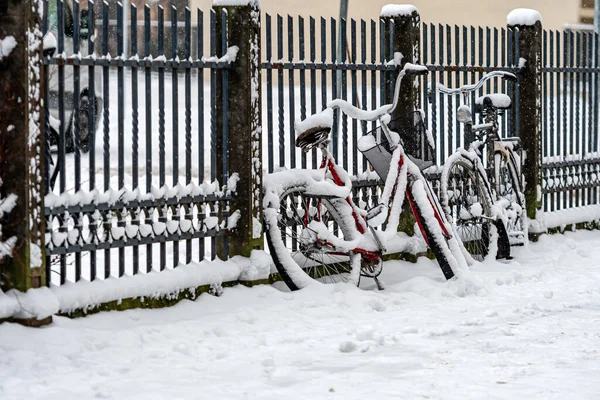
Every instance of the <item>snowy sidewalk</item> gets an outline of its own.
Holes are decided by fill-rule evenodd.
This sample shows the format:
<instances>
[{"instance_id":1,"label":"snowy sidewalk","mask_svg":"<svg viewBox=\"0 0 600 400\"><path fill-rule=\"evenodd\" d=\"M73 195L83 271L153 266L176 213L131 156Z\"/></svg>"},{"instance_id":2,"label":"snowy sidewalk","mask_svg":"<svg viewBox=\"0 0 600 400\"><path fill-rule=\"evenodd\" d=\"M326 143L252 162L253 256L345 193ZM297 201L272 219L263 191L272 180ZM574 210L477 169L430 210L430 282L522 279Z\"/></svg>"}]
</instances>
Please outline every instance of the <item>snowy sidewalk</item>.
<instances>
[{"instance_id":1,"label":"snowy sidewalk","mask_svg":"<svg viewBox=\"0 0 600 400\"><path fill-rule=\"evenodd\" d=\"M52 325L38 330L11 324L0 324L0 398L5 399L339 399L594 399L600 391L600 232L579 232L565 235L543 236L540 242L515 251L515 259L507 264L492 262L475 266L470 283L444 282L436 263L422 258L418 263L387 262L384 271L385 291L361 290L344 285L313 287L292 294L270 286L229 288L220 299L204 294L195 302L185 301L172 308L103 313L76 320L56 317Z\"/></svg>"}]
</instances>

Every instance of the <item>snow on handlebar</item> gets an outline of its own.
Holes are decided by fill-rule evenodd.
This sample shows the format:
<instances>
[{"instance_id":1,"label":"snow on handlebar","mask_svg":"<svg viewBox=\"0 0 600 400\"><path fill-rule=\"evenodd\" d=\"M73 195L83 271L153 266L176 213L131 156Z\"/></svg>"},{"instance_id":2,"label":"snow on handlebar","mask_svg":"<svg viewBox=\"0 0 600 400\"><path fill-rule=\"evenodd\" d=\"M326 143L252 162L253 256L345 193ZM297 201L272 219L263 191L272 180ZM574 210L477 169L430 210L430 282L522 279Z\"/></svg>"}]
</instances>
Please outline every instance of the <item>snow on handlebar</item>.
<instances>
[{"instance_id":1,"label":"snow on handlebar","mask_svg":"<svg viewBox=\"0 0 600 400\"><path fill-rule=\"evenodd\" d=\"M447 87L440 83L436 83L435 87L437 91L443 94L450 95L462 94L478 90L480 88L481 88L486 81L495 77L499 77L505 79L515 82L517 81L517 77L513 74L508 72L502 71L494 71L489 73L484 76L475 84L470 84L464 85L456 89L451 89ZM431 92L432 88L432 82L430 82L428 86L428 91Z\"/></svg>"}]
</instances>

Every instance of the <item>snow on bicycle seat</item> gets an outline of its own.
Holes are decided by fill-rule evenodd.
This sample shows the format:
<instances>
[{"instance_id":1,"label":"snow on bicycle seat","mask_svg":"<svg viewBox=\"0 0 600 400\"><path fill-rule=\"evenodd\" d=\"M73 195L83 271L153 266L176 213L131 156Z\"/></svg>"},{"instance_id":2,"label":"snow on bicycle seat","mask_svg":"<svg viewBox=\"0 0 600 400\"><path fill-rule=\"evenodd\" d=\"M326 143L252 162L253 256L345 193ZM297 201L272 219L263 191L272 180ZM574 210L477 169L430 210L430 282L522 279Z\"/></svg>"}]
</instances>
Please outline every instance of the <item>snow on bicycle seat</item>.
<instances>
[{"instance_id":1,"label":"snow on bicycle seat","mask_svg":"<svg viewBox=\"0 0 600 400\"><path fill-rule=\"evenodd\" d=\"M492 93L477 98L475 102L475 112L482 112L486 108L491 106L492 108L503 110L510 109L512 105L511 99L508 95L501 93Z\"/></svg>"},{"instance_id":2,"label":"snow on bicycle seat","mask_svg":"<svg viewBox=\"0 0 600 400\"><path fill-rule=\"evenodd\" d=\"M295 130L298 135L295 142L296 146L306 151L318 146L323 143L327 142L333 123L333 111L330 109L326 109L321 112L310 116L301 122L297 121L295 124Z\"/></svg>"}]
</instances>

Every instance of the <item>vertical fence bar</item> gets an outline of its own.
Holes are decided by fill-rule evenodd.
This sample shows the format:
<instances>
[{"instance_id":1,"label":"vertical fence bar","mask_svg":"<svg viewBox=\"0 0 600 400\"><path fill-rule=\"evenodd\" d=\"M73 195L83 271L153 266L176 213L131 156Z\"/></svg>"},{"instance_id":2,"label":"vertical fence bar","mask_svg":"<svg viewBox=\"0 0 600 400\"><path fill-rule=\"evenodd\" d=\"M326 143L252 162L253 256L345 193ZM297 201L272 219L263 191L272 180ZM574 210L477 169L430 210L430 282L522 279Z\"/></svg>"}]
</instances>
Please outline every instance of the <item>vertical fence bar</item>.
<instances>
[{"instance_id":1,"label":"vertical fence bar","mask_svg":"<svg viewBox=\"0 0 600 400\"><path fill-rule=\"evenodd\" d=\"M363 19L360 20L361 54L361 64L365 67L361 73L361 91L362 109L368 109L367 102L367 82L368 72L366 67L367 59L367 32L366 21ZM365 135L368 130L366 121L361 121L362 135ZM362 159L362 168L361 172L364 172L366 165L366 158L363 154Z\"/></svg>"},{"instance_id":2,"label":"vertical fence bar","mask_svg":"<svg viewBox=\"0 0 600 400\"><path fill-rule=\"evenodd\" d=\"M586 125L586 95L587 73L583 72L579 74L581 87L578 85L581 95L577 97L581 102L580 112L581 116L578 120L581 127L579 138L580 137L578 149L582 161L587 158L586 145L587 134ZM578 65L584 69L587 67L586 59L587 55L587 33L584 32L580 34L581 42L581 53L579 56L579 60ZM585 184L589 179L589 168L587 164L583 164L580 171L582 179ZM590 190L583 187L580 194L580 205L587 205L587 195Z\"/></svg>"},{"instance_id":3,"label":"vertical fence bar","mask_svg":"<svg viewBox=\"0 0 600 400\"><path fill-rule=\"evenodd\" d=\"M44 165L44 189L43 194L46 195L52 191L51 184L51 177L50 173L51 169L51 163L53 164L50 146L50 142L48 138L51 133L50 126L49 112L47 110L44 114L44 130L46 138L44 141L44 150L45 154ZM51 288L52 282L52 273L51 256L46 253L45 261L46 285ZM48 7L44 6L43 8L42 25L44 35L48 32ZM43 70L42 78L45 82L49 82L49 66L45 63ZM49 105L49 91L47 87L44 92L43 99L44 105ZM53 223L52 219L46 217L46 231L49 231L52 223ZM91 269L90 280L93 280L95 276L95 270ZM90 231L92 232L93 219L90 222ZM95 268L94 263L90 268ZM58 164L52 166L56 168Z\"/></svg>"},{"instance_id":4,"label":"vertical fence bar","mask_svg":"<svg viewBox=\"0 0 600 400\"><path fill-rule=\"evenodd\" d=\"M105 64L103 67L103 98L104 102L103 113L104 124L103 129L103 156L104 190L108 191L110 187L110 137L109 114L109 109L110 105L109 100L109 67ZM109 28L108 3L104 0L102 9L103 15L102 37L103 57L108 58L108 38ZM104 279L108 278L111 274L110 268L111 264L111 253L110 249L106 249L104 253ZM108 228L109 224L105 222L104 227L105 233L109 235Z\"/></svg>"},{"instance_id":5,"label":"vertical fence bar","mask_svg":"<svg viewBox=\"0 0 600 400\"><path fill-rule=\"evenodd\" d=\"M124 185L124 87L124 81L123 58L124 54L123 41L123 7L121 3L117 3L117 58L121 61L117 68L117 95L118 141L118 188L121 189Z\"/></svg>"},{"instance_id":6,"label":"vertical fence bar","mask_svg":"<svg viewBox=\"0 0 600 400\"><path fill-rule=\"evenodd\" d=\"M216 99L217 95L216 91L217 81L217 69L213 68L211 71L211 143L210 147L211 151L211 183L215 182L217 176L217 172L216 168L217 164L217 107ZM214 9L210 9L210 56L217 56L216 18L216 13ZM211 261L216 258L217 245L216 240L213 236L211 239ZM214 205L208 205L207 207L214 208Z\"/></svg>"},{"instance_id":7,"label":"vertical fence bar","mask_svg":"<svg viewBox=\"0 0 600 400\"><path fill-rule=\"evenodd\" d=\"M594 78L594 88L593 93L594 97L593 102L594 117L593 146L593 151L598 153L598 135L600 127L599 125L600 101L600 73L597 68L600 68L600 52L599 47L600 43L599 39L600 35L597 31L593 33L594 49L594 55L593 64L595 69ZM598 188L594 188L592 201L595 205L598 200ZM595 172L598 174L598 169L596 166Z\"/></svg>"},{"instance_id":8,"label":"vertical fence bar","mask_svg":"<svg viewBox=\"0 0 600 400\"><path fill-rule=\"evenodd\" d=\"M223 117L221 145L222 147L222 177L221 177L223 184L226 184L229 176L229 117L229 73L228 69L223 69L221 73L222 77L222 83L223 91L222 96ZM228 29L227 10L223 7L221 14L221 52L224 56L227 52L228 46ZM221 255L221 259L228 260L229 250L228 236L224 236L222 239L223 243L223 254ZM222 219L227 221L228 215L228 209L224 207L220 210Z\"/></svg>"},{"instance_id":9,"label":"vertical fence bar","mask_svg":"<svg viewBox=\"0 0 600 400\"><path fill-rule=\"evenodd\" d=\"M330 33L331 31L330 42L331 46L330 48L332 64L334 64L334 68L331 72L331 85L332 99L337 99L340 95L337 91L337 81L336 77L339 70L336 64L340 62L337 58L337 31L336 20L332 17L330 20ZM340 113L339 108L335 110L333 124L331 132L331 137L332 139L331 146L333 157L338 161L339 133L339 119Z\"/></svg>"},{"instance_id":10,"label":"vertical fence bar","mask_svg":"<svg viewBox=\"0 0 600 400\"><path fill-rule=\"evenodd\" d=\"M387 103L387 98L386 94L387 90L386 84L387 80L387 75L384 67L386 59L386 55L387 51L385 48L385 24L384 20L380 18L379 23L379 58L382 68L380 72L380 82L379 86L380 92L380 105L383 105Z\"/></svg>"},{"instance_id":11,"label":"vertical fence bar","mask_svg":"<svg viewBox=\"0 0 600 400\"><path fill-rule=\"evenodd\" d=\"M305 70L301 69L299 73L300 85L300 119L303 120L306 118L306 77ZM299 50L299 59L301 63L306 61L305 58L305 47L304 20L300 15L298 18ZM301 164L302 168L307 168L307 153L303 151L301 153ZM290 129L291 133L294 130Z\"/></svg>"},{"instance_id":12,"label":"vertical fence bar","mask_svg":"<svg viewBox=\"0 0 600 400\"><path fill-rule=\"evenodd\" d=\"M80 149L82 145L81 141L80 122L80 67L78 63L79 60L75 59L73 67L73 96L72 100L73 110L73 124L72 124L74 143L73 149L75 165L74 176L75 180L74 184L76 193L81 189L81 158ZM73 18L73 54L80 54L80 18ZM77 16L80 15L80 5L78 0L73 0L73 14ZM81 260L79 258L79 269L79 274L81 265L80 264ZM80 278L76 276L76 282ZM81 255L78 253L76 257Z\"/></svg>"},{"instance_id":13,"label":"vertical fence bar","mask_svg":"<svg viewBox=\"0 0 600 400\"><path fill-rule=\"evenodd\" d=\"M95 141L96 113L98 106L96 97L95 76L95 67L92 65L88 67L88 85L90 97L90 101L88 109L88 131L89 153L88 159L89 163L89 191L96 189L95 180L96 169L95 162ZM88 55L94 54L94 41L93 32L95 32L95 12L94 14L95 5L94 1L89 0L88 5ZM97 275L96 264L96 251L90 251L90 281L94 281ZM94 218L90 218L89 225L90 237L95 237L97 225Z\"/></svg>"},{"instance_id":14,"label":"vertical fence bar","mask_svg":"<svg viewBox=\"0 0 600 400\"><path fill-rule=\"evenodd\" d=\"M81 188L81 158L80 149L82 145L81 141L80 122L80 67L78 63L81 60L75 59L73 69L73 95L72 99L73 105L73 122L72 126L74 141L74 153L75 169L74 173L75 183L75 193L79 192ZM73 18L73 54L80 55L80 18ZM81 279L81 252L75 252L75 283ZM77 231L82 232L82 214L78 214L73 216L75 226ZM75 16L80 16L80 5L78 0L74 0L73 5L73 12Z\"/></svg>"},{"instance_id":15,"label":"vertical fence bar","mask_svg":"<svg viewBox=\"0 0 600 400\"><path fill-rule=\"evenodd\" d=\"M326 51L326 22L325 18L321 17L320 23L320 34L321 52L320 52L322 64L325 64L327 60ZM325 109L327 104L327 73L326 69L321 69L321 110Z\"/></svg>"},{"instance_id":16,"label":"vertical fence bar","mask_svg":"<svg viewBox=\"0 0 600 400\"><path fill-rule=\"evenodd\" d=\"M124 49L123 32L124 28L123 13L123 7L121 3L117 3L117 59L120 60L117 69L117 77L118 87L117 91L118 103L118 154L118 188L121 189L124 187L124 72L123 65ZM118 250L119 257L118 276L120 277L124 275L125 261L125 248L121 246ZM122 228L125 226L124 215L118 214L118 226Z\"/></svg>"},{"instance_id":17,"label":"vertical fence bar","mask_svg":"<svg viewBox=\"0 0 600 400\"><path fill-rule=\"evenodd\" d=\"M178 68L179 59L177 53L178 42L177 23L177 9L173 4L170 11L171 21L171 54L172 68L171 72L172 80L172 131L172 167L173 171L172 176L172 187L178 186L179 174L179 121L179 111ZM179 264L179 241L172 241L173 257L173 269ZM172 209L172 220L179 220L179 207L175 205ZM168 234L168 230L164 233Z\"/></svg>"},{"instance_id":18,"label":"vertical fence bar","mask_svg":"<svg viewBox=\"0 0 600 400\"><path fill-rule=\"evenodd\" d=\"M506 37L506 32L505 28L501 28L500 33L500 66L507 66L506 61L506 48L507 44ZM504 136L512 136L515 134L508 128L509 119L506 118L508 113L504 113L502 117L502 124L504 128ZM502 92L507 94L510 96L507 91L508 86L506 80L500 83Z\"/></svg>"},{"instance_id":19,"label":"vertical fence bar","mask_svg":"<svg viewBox=\"0 0 600 400\"><path fill-rule=\"evenodd\" d=\"M178 80L178 67L179 59L177 53L178 40L177 27L177 9L175 6L171 6L170 14L171 18L171 60L173 65L171 70L172 82L172 136L172 158L173 168L172 184L174 188L178 183L178 177L179 167L178 163L179 157L179 109L178 105L179 101ZM173 257L177 257L175 251Z\"/></svg>"},{"instance_id":20,"label":"vertical fence bar","mask_svg":"<svg viewBox=\"0 0 600 400\"><path fill-rule=\"evenodd\" d=\"M439 113L440 133L439 138L440 144L441 160L445 160L447 156L448 152L446 141L446 135L449 133L446 131L445 118L445 106L446 96L440 94L439 99ZM444 66L444 32L443 25L439 24L438 27L438 45L439 57L438 62L440 66ZM444 76L444 72L440 70L439 75L439 83L443 86L445 81ZM450 139L449 143L452 143L451 138ZM432 35L432 39L436 36ZM433 60L435 56L431 56Z\"/></svg>"},{"instance_id":21,"label":"vertical fence bar","mask_svg":"<svg viewBox=\"0 0 600 400\"><path fill-rule=\"evenodd\" d=\"M289 124L290 140L289 144L290 164L291 168L296 168L296 153L294 129L295 113L295 97L294 90L295 92L294 69L288 69L288 86L289 116ZM293 19L289 14L287 17L287 27L288 33L287 37L288 41L288 61L293 63L294 52L293 54L294 39L293 28L294 30Z\"/></svg>"},{"instance_id":22,"label":"vertical fence bar","mask_svg":"<svg viewBox=\"0 0 600 400\"><path fill-rule=\"evenodd\" d=\"M458 25L454 25L454 45L455 49L454 60L454 65L459 67L460 63L460 29ZM457 148L461 147L461 125L457 118L455 118L455 142L454 146L457 150ZM454 84L456 88L461 86L460 78L460 74L458 71L454 73L455 79ZM456 97L456 104L458 107L461 103L462 99L460 95Z\"/></svg>"},{"instance_id":23,"label":"vertical fence bar","mask_svg":"<svg viewBox=\"0 0 600 400\"><path fill-rule=\"evenodd\" d=\"M135 4L130 4L130 17L131 21L130 36L131 49L130 54L136 61L131 70L131 84L132 92L131 96L132 106L132 187L135 191L139 187L138 176L139 131L138 121L139 119L138 106L138 66L137 62L138 58L137 15L137 8ZM133 246L133 268L132 272L135 276L139 271L139 246ZM131 224L137 225L139 231L139 224L140 212L135 210L135 217Z\"/></svg>"},{"instance_id":24,"label":"vertical fence bar","mask_svg":"<svg viewBox=\"0 0 600 400\"><path fill-rule=\"evenodd\" d=\"M439 96L436 91L437 73L433 71L432 78L432 102L431 106L432 120L432 134L436 144L436 158L441 164L443 161L443 150L440 144L440 137L443 133L438 134L438 124L439 122L437 117L438 111L438 104ZM430 61L434 66L436 62L435 39L435 25L430 23L429 28L430 39L429 46Z\"/></svg>"},{"instance_id":25,"label":"vertical fence bar","mask_svg":"<svg viewBox=\"0 0 600 400\"><path fill-rule=\"evenodd\" d=\"M377 61L376 47L376 43L377 25L375 21L371 20L370 32L371 44L370 48L371 64L375 65ZM377 91L376 93L377 85L377 73L375 67L371 72L371 109L375 109L377 106ZM371 129L373 132L376 128L376 123L374 120L371 124Z\"/></svg>"},{"instance_id":26,"label":"vertical fence bar","mask_svg":"<svg viewBox=\"0 0 600 400\"><path fill-rule=\"evenodd\" d=\"M448 141L448 150L447 157L454 152L455 148L454 143L457 141L454 137L454 131L453 126L455 122L455 118L453 118L454 112L453 104L454 102L452 96L447 96L448 100L447 110L448 110L447 126L448 131L447 135ZM451 29L450 25L445 25L446 40L445 44L446 48L446 65L451 66L453 65L452 60L452 42ZM446 81L448 85L452 85L452 76L453 72L447 71Z\"/></svg>"},{"instance_id":27,"label":"vertical fence bar","mask_svg":"<svg viewBox=\"0 0 600 400\"><path fill-rule=\"evenodd\" d=\"M310 61L313 65L316 61L316 23L315 18L311 16L309 21L310 25ZM316 81L316 71L314 68L310 70L311 90L311 114L315 114L317 111ZM313 148L311 152L311 157L312 163L311 165L313 169L317 169L317 150Z\"/></svg>"},{"instance_id":28,"label":"vertical fence bar","mask_svg":"<svg viewBox=\"0 0 600 400\"><path fill-rule=\"evenodd\" d=\"M185 155L186 185L192 184L192 153L191 130L191 72L192 66L185 67ZM192 61L191 44L191 10L185 6L184 13L184 56L186 61ZM192 259L192 239L186 239L186 264L190 263ZM189 206L185 206L185 218L191 225L193 218L193 207Z\"/></svg>"},{"instance_id":29,"label":"vertical fence bar","mask_svg":"<svg viewBox=\"0 0 600 400\"><path fill-rule=\"evenodd\" d=\"M577 72L574 77L575 81L574 85L572 88L572 92L575 99L575 110L574 114L575 124L575 134L574 153L583 156L580 148L581 140L581 136L582 132L580 128L580 83L581 73ZM577 51L574 51L574 60L573 60L575 68L579 68L581 65L581 57L582 53L581 40L581 33L576 31L575 43ZM571 112L573 116L573 109Z\"/></svg>"},{"instance_id":30,"label":"vertical fence bar","mask_svg":"<svg viewBox=\"0 0 600 400\"><path fill-rule=\"evenodd\" d=\"M266 78L267 86L266 90L267 98L267 136L268 158L268 172L271 173L274 171L274 156L273 115L273 75L271 65L266 70ZM272 22L271 15L266 13L265 30L266 58L268 64L272 64Z\"/></svg>"},{"instance_id":31,"label":"vertical fence bar","mask_svg":"<svg viewBox=\"0 0 600 400\"><path fill-rule=\"evenodd\" d=\"M145 161L146 185L146 193L150 193L152 186L152 169L153 165L152 158L152 96L151 87L152 83L151 76L151 66L147 63L145 67L145 127L146 133L145 144L146 148ZM150 58L151 25L150 18L150 6L146 4L144 7L144 56L146 63ZM153 248L152 244L146 244L146 273L152 272L153 265ZM150 211L146 211L145 218L145 224L152 225L152 215Z\"/></svg>"},{"instance_id":32,"label":"vertical fence bar","mask_svg":"<svg viewBox=\"0 0 600 400\"><path fill-rule=\"evenodd\" d=\"M475 67L476 53L476 42L475 27L470 25L470 65ZM476 75L474 70L472 70L470 78L472 84L476 82ZM476 96L475 92L471 92L471 104L475 104L475 100Z\"/></svg>"},{"instance_id":33,"label":"vertical fence bar","mask_svg":"<svg viewBox=\"0 0 600 400\"><path fill-rule=\"evenodd\" d=\"M349 160L348 137L348 118L346 114L340 114L342 131L342 163L343 167L347 172L349 169ZM345 65L347 58L347 44L346 21L343 17L341 18L339 27L340 31L341 43L337 44L342 48L341 55L341 59L337 62ZM347 70L343 69L344 70L338 70L338 74L341 74L342 83L341 92L341 98L348 102L347 93Z\"/></svg>"},{"instance_id":34,"label":"vertical fence bar","mask_svg":"<svg viewBox=\"0 0 600 400\"><path fill-rule=\"evenodd\" d=\"M164 64L165 59L164 50L164 10L162 6L158 6L158 59L164 63L158 68L158 84L159 122L159 187L163 187L165 184L165 110L164 94L165 90L164 73ZM162 269L165 266L161 266Z\"/></svg>"},{"instance_id":35,"label":"vertical fence bar","mask_svg":"<svg viewBox=\"0 0 600 400\"><path fill-rule=\"evenodd\" d=\"M283 90L284 92L283 84L284 74L283 69L278 69L278 107L279 141L279 167L285 166L285 143L284 112L284 103ZM283 19L281 15L277 14L277 61L283 61ZM290 140L294 140L291 137Z\"/></svg>"},{"instance_id":36,"label":"vertical fence bar","mask_svg":"<svg viewBox=\"0 0 600 400\"><path fill-rule=\"evenodd\" d=\"M198 73L197 79L198 91L198 173L198 184L201 185L205 179L205 159L204 155L205 143L204 104L204 67L199 67L197 71ZM203 31L203 11L198 8L197 11L197 59L201 60L203 53L204 36ZM202 261L205 257L205 238L198 238L198 249L199 257L198 261ZM202 224L202 220L200 215L198 215L198 225ZM201 209L199 206L198 214L201 214Z\"/></svg>"},{"instance_id":37,"label":"vertical fence bar","mask_svg":"<svg viewBox=\"0 0 600 400\"><path fill-rule=\"evenodd\" d=\"M548 130L547 99L547 75L542 69L542 102L541 106L542 118L542 157L548 157L548 146L549 144L545 136ZM542 68L545 68L547 64L547 55L548 57L547 46L548 39L547 36L547 31L545 30L541 33L543 34L542 43Z\"/></svg>"},{"instance_id":38,"label":"vertical fence bar","mask_svg":"<svg viewBox=\"0 0 600 400\"><path fill-rule=\"evenodd\" d=\"M548 73L549 77L549 131L545 133L544 137L549 141L550 148L549 152L553 158L556 156L557 152L555 148L556 141L555 130L555 96L554 89L555 81L554 83L555 72ZM549 59L548 65L551 70L554 66L554 52L555 48L554 39L554 31L549 31L549 49L548 47L549 54L548 61ZM555 211L556 207L555 203L556 197L554 193L549 196L549 204L545 204L545 211ZM551 179L555 179L552 175ZM557 186L555 182L553 186Z\"/></svg>"},{"instance_id":39,"label":"vertical fence bar","mask_svg":"<svg viewBox=\"0 0 600 400\"><path fill-rule=\"evenodd\" d=\"M574 123L574 105L575 101L574 96L574 85L575 77L573 72L575 52L574 50L575 40L575 36L573 31L570 31L568 36L569 38L569 53L568 57L569 63L569 103L568 107L569 131L569 155L574 156L575 149L574 144L575 140ZM569 207L573 207L576 202L575 195L572 190L569 193ZM572 166L569 171L572 180L573 178L576 167Z\"/></svg>"},{"instance_id":40,"label":"vertical fence bar","mask_svg":"<svg viewBox=\"0 0 600 400\"><path fill-rule=\"evenodd\" d=\"M473 65L469 62L469 45L468 41L469 33L469 28L463 24L462 34L463 32L463 66ZM466 68L463 74L463 84L469 83L469 74ZM477 116L473 116L473 121L475 122ZM464 145L467 146L467 144L465 141ZM503 65L505 65L504 63L503 61Z\"/></svg>"},{"instance_id":41,"label":"vertical fence bar","mask_svg":"<svg viewBox=\"0 0 600 400\"><path fill-rule=\"evenodd\" d=\"M64 102L65 96L65 70L63 65L58 65L58 110L59 122L58 153L59 183L59 189L61 194L65 192L66 186L66 161L65 157L66 153L65 132L66 123L65 116L65 106ZM58 34L58 43L57 54L62 58L64 50L64 4L63 0L59 0L57 4ZM63 261L61 258L61 283L63 285L66 273L66 263L63 269Z\"/></svg>"},{"instance_id":42,"label":"vertical fence bar","mask_svg":"<svg viewBox=\"0 0 600 400\"><path fill-rule=\"evenodd\" d=\"M431 126L433 122L429 114L430 112L430 103L431 99L429 95L429 89L428 85L433 85L433 82L428 82L429 74L423 77L422 96L423 101L422 102L425 115L426 119L426 124L427 128L431 131ZM426 23L421 23L421 45L422 49L420 53L422 58L423 65L427 66L429 65L428 48L428 32ZM433 96L433 93L430 95ZM431 79L434 81L435 79ZM435 137L434 142L435 144Z\"/></svg>"},{"instance_id":43,"label":"vertical fence bar","mask_svg":"<svg viewBox=\"0 0 600 400\"><path fill-rule=\"evenodd\" d=\"M358 173L358 149L357 145L358 141L358 125L356 119L352 119L352 172L355 177ZM357 29L356 22L353 18L351 21L351 56L350 63L356 66L357 60L357 37L356 39ZM355 70L351 71L352 88L352 104L361 109L358 97L357 71Z\"/></svg>"},{"instance_id":44,"label":"vertical fence bar","mask_svg":"<svg viewBox=\"0 0 600 400\"><path fill-rule=\"evenodd\" d=\"M164 98L165 94L164 69L165 71L164 36L164 8L159 5L158 8L158 50L159 58L163 64L158 66L158 96L159 110L158 114L159 118L158 124L159 132L159 187L163 188L166 182L165 173L165 100ZM161 242L159 246L160 250L160 263L159 268L161 272L166 268L166 242ZM167 212L167 207L163 207L158 210L159 216L159 222L166 224L167 220L166 216Z\"/></svg>"}]
</instances>

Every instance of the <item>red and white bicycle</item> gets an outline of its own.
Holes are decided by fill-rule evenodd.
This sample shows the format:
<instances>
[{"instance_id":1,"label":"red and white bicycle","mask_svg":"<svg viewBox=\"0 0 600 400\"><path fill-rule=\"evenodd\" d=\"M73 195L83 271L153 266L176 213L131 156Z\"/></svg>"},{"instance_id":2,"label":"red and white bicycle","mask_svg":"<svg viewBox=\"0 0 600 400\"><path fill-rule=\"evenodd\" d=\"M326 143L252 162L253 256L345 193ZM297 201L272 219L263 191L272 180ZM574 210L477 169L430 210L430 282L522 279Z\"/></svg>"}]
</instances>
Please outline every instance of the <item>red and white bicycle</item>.
<instances>
[{"instance_id":1,"label":"red and white bicycle","mask_svg":"<svg viewBox=\"0 0 600 400\"><path fill-rule=\"evenodd\" d=\"M295 145L306 151L318 147L323 155L320 168L316 170L293 169L272 174L265 179L264 211L266 236L271 255L281 277L291 290L300 289L317 280L326 283L345 281L358 284L361 276L373 278L380 289L382 285L377 279L382 269L386 242L391 237L403 240L396 232L404 199L408 201L423 237L436 258L445 278L450 279L467 267L461 245L448 222L435 194L421 171L433 164L433 141L425 128L421 113L417 111L391 121L391 116L398 103L400 84L404 77L427 74L426 67L406 64L400 72L396 81L393 104L384 106L372 111L361 110L340 99L332 101L324 111L309 117L296 126L298 134ZM380 127L360 139L358 146L385 184L379 204L368 210L360 208L351 198L352 183L347 172L337 164L327 148L333 119L333 108L337 108L351 118L363 121L378 121Z\"/></svg>"}]
</instances>

